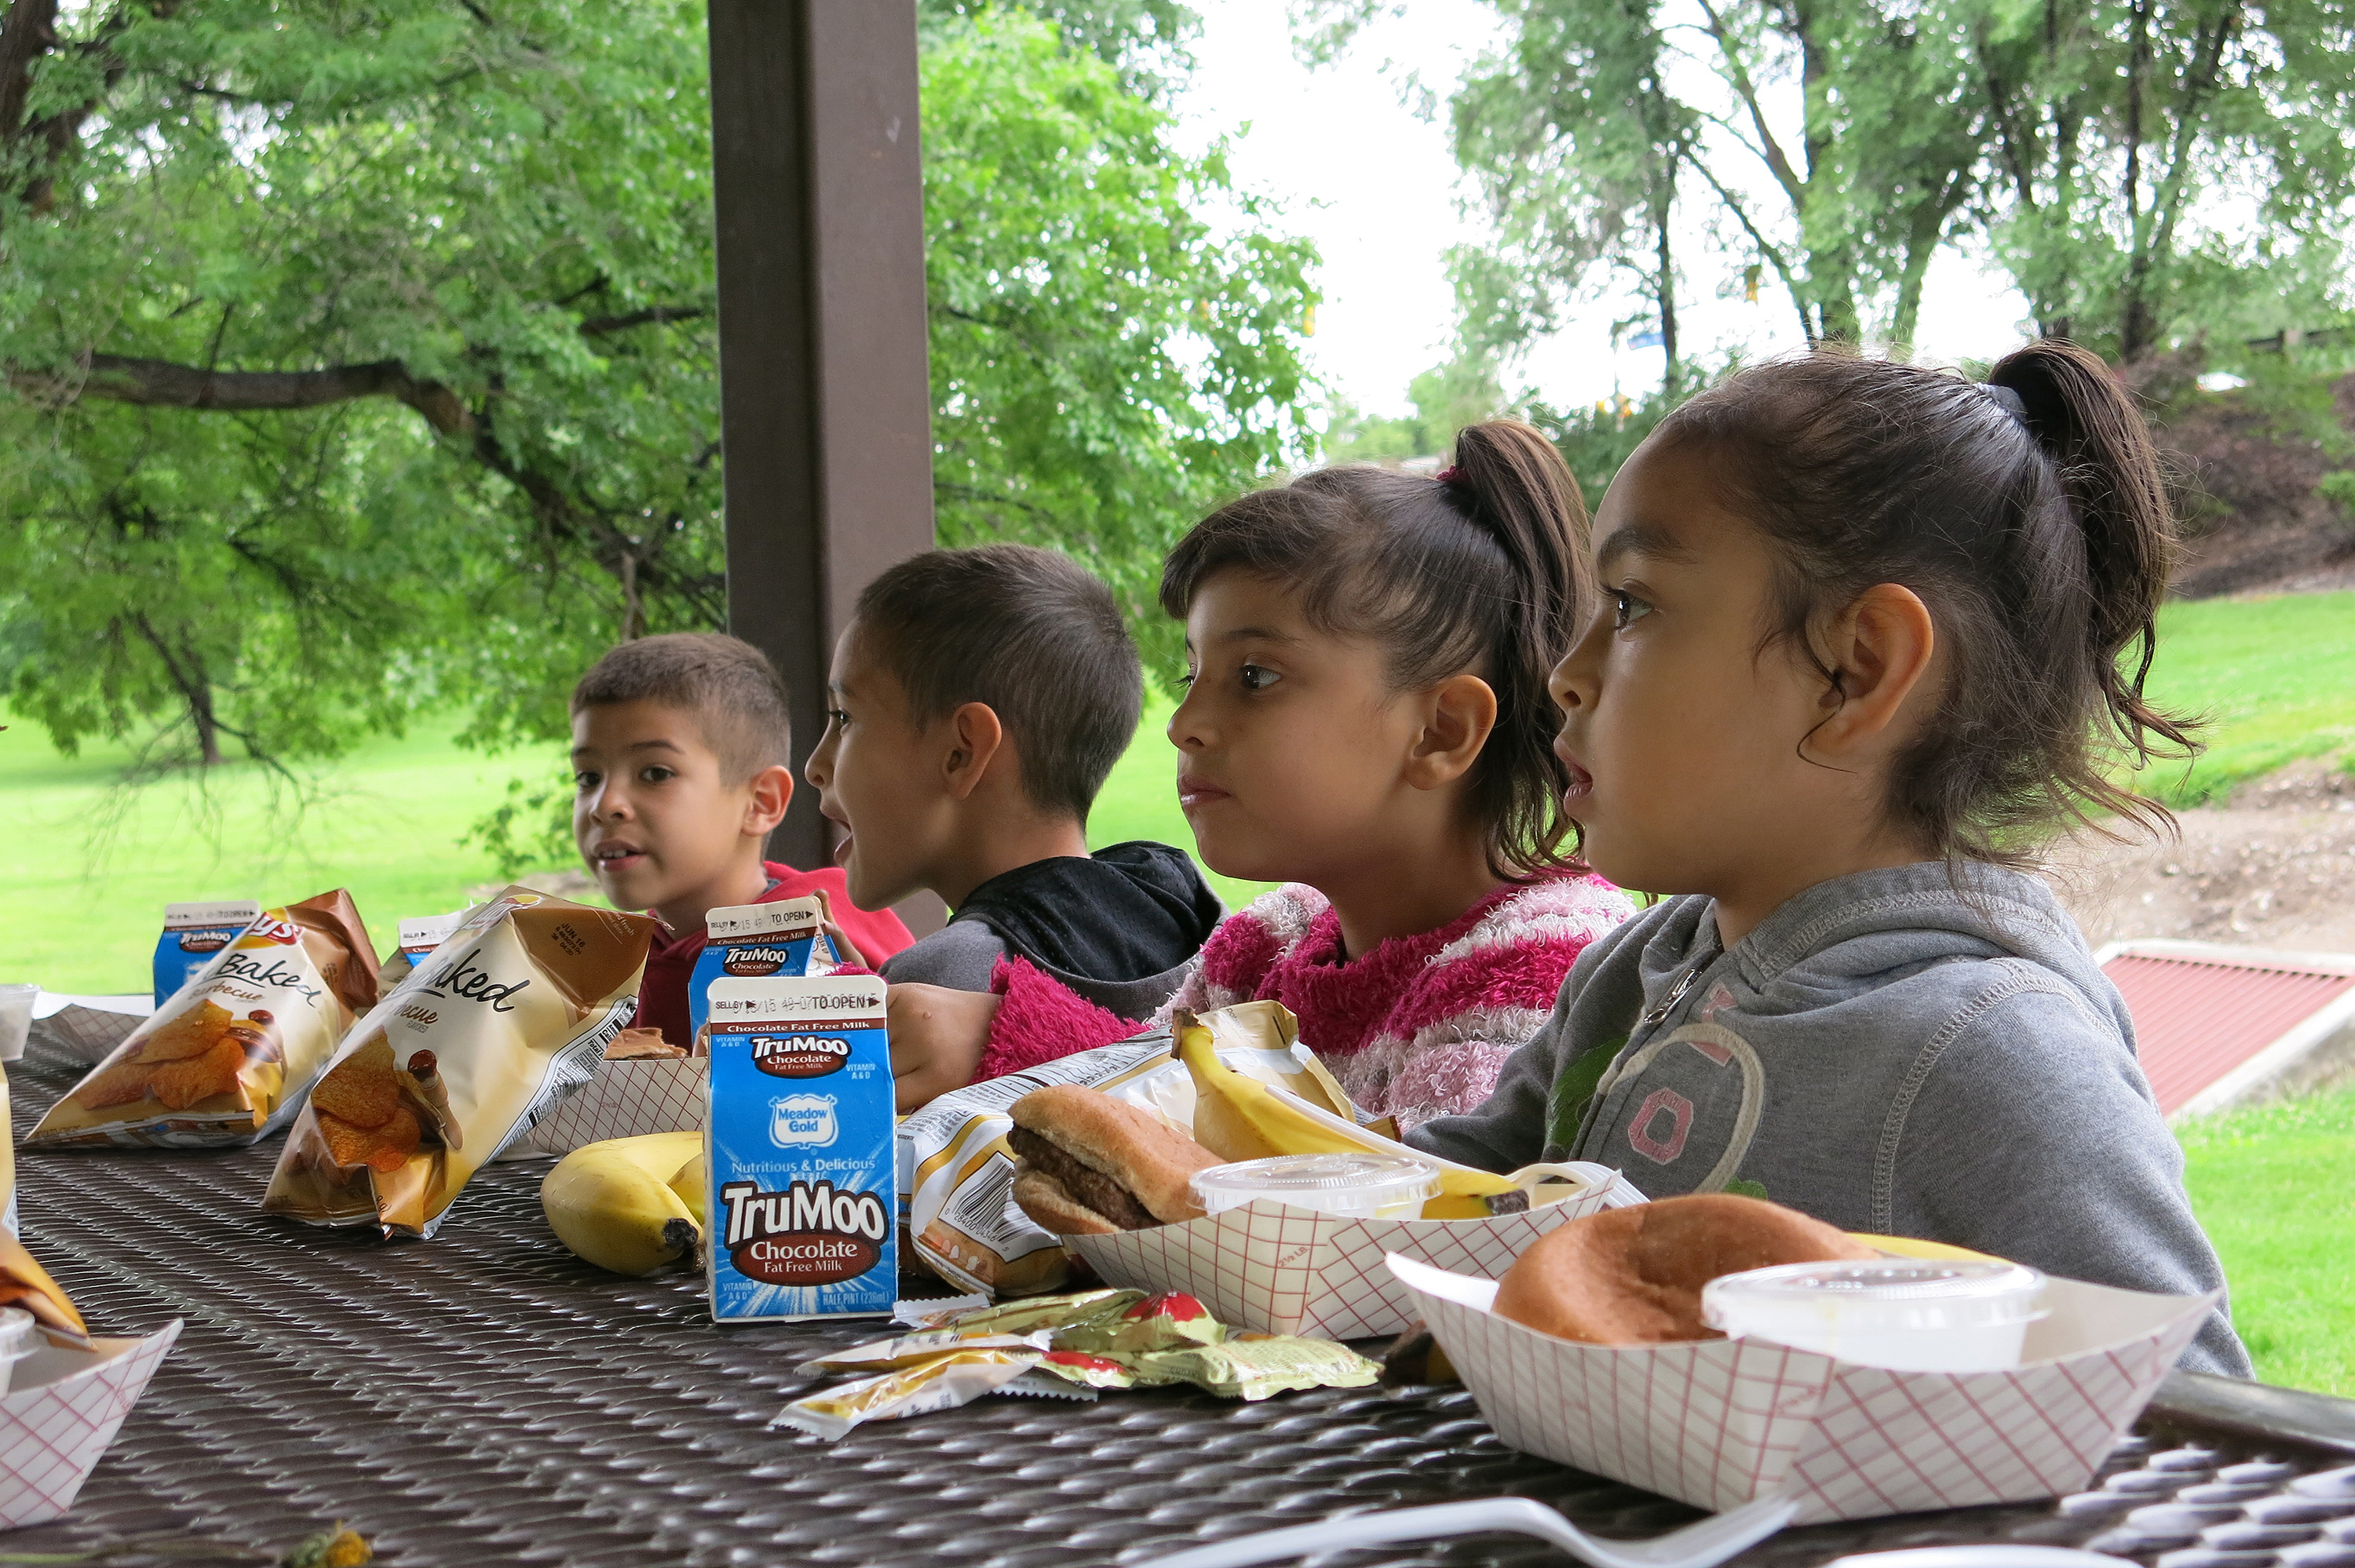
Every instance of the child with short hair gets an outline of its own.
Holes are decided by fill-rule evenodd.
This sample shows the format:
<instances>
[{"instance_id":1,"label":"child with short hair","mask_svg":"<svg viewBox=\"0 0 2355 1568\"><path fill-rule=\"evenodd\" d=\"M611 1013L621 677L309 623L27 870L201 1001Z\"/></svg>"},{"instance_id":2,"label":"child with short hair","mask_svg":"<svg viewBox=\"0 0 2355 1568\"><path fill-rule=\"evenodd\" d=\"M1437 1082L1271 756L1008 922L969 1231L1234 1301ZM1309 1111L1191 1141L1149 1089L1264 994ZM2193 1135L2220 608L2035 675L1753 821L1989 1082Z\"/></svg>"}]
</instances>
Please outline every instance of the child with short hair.
<instances>
[{"instance_id":1,"label":"child with short hair","mask_svg":"<svg viewBox=\"0 0 2355 1568\"><path fill-rule=\"evenodd\" d=\"M677 633L638 639L612 649L581 679L571 696L576 842L606 896L617 908L652 911L670 930L648 953L634 1026L659 1030L669 1044L689 1047L687 987L710 909L817 895L864 953L884 959L912 939L899 917L879 906L860 906L848 895L842 872L830 866L808 873L762 859L762 842L783 819L793 793L787 693L766 656L749 643L722 634Z\"/></svg>"},{"instance_id":2,"label":"child with short hair","mask_svg":"<svg viewBox=\"0 0 2355 1568\"><path fill-rule=\"evenodd\" d=\"M1197 524L1167 560L1160 601L1187 628L1188 691L1167 728L1180 754L1178 791L1204 863L1225 875L1287 884L1222 923L1174 1004L1199 1010L1258 998L1281 1001L1359 1108L1407 1127L1482 1103L1509 1054L1539 1027L1581 950L1633 914L1627 899L1576 859L1559 805L1568 775L1552 752L1545 679L1568 645L1592 590L1585 566L1586 514L1574 480L1556 449L1529 425L1500 419L1459 433L1453 465L1434 478L1365 466L1331 467L1238 499Z\"/></svg>"},{"instance_id":3,"label":"child with short hair","mask_svg":"<svg viewBox=\"0 0 2355 1568\"><path fill-rule=\"evenodd\" d=\"M977 1077L996 1076L1132 1031L1166 1001L1223 910L1188 857L1171 846L1138 840L1089 853L1084 828L1096 794L1135 732L1143 705L1141 662L1110 589L1066 556L1028 546L997 545L923 554L888 569L862 592L838 645L829 683L829 726L805 768L826 815L847 831L840 852L852 897L873 906L929 890L954 911L948 925L879 965L890 992L898 1098L904 1110ZM1080 1029L1039 1027L1041 1017Z\"/></svg>"},{"instance_id":4,"label":"child with short hair","mask_svg":"<svg viewBox=\"0 0 2355 1568\"><path fill-rule=\"evenodd\" d=\"M1668 416L1614 479L1594 530L1604 610L1552 674L1569 811L1591 863L1622 884L1674 894L1585 952L1550 1017L1476 1112L1425 1124L1408 1141L1439 1156L1498 1171L1568 1158L1615 1166L1651 1197L1732 1190L1764 1196L1851 1231L1917 1236L2003 1255L2066 1277L2147 1291L2193 1295L2224 1283L2181 1185L2182 1157L2137 1067L2128 1012L2047 886L2030 873L2034 838L2053 824L2107 811L2139 828L2172 825L2163 809L2111 781L2111 758L2190 747L2188 726L2153 708L2142 692L2175 538L2151 445L2137 409L2096 355L2050 340L2005 356L1987 381L1828 352L1739 373ZM2221 1309L2203 1327L2183 1365L2245 1376L2247 1355Z\"/></svg>"}]
</instances>

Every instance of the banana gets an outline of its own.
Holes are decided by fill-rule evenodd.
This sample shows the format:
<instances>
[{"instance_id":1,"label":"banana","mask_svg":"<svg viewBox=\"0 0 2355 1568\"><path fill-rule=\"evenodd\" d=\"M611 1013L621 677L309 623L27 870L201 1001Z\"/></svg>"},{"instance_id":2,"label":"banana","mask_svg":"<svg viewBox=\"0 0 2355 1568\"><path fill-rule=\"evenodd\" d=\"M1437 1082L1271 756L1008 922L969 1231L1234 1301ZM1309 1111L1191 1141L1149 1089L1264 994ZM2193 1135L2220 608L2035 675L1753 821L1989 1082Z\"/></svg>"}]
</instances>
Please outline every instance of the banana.
<instances>
[{"instance_id":1,"label":"banana","mask_svg":"<svg viewBox=\"0 0 2355 1568\"><path fill-rule=\"evenodd\" d=\"M1477 1218L1527 1208L1527 1194L1507 1177L1443 1161L1364 1129L1262 1081L1231 1069L1218 1058L1210 1031L1182 1013L1176 1022L1176 1053L1190 1071L1197 1095L1193 1128L1194 1139L1223 1160L1235 1161L1296 1153L1351 1152L1407 1153L1441 1168L1442 1192L1425 1202L1420 1216L1426 1219Z\"/></svg>"},{"instance_id":2,"label":"banana","mask_svg":"<svg viewBox=\"0 0 2355 1568\"><path fill-rule=\"evenodd\" d=\"M666 1182L687 1206L698 1225L707 1229L709 1225L708 1209L709 1181L705 1154L699 1144L695 1152Z\"/></svg>"},{"instance_id":3,"label":"banana","mask_svg":"<svg viewBox=\"0 0 2355 1568\"><path fill-rule=\"evenodd\" d=\"M544 1211L558 1237L577 1255L598 1266L623 1275L643 1276L683 1256L692 1256L701 1240L704 1202L691 1202L679 1191L684 1177L694 1176L690 1189L700 1201L703 1186L702 1132L687 1130L584 1145L564 1157L544 1180L541 1193Z\"/></svg>"}]
</instances>

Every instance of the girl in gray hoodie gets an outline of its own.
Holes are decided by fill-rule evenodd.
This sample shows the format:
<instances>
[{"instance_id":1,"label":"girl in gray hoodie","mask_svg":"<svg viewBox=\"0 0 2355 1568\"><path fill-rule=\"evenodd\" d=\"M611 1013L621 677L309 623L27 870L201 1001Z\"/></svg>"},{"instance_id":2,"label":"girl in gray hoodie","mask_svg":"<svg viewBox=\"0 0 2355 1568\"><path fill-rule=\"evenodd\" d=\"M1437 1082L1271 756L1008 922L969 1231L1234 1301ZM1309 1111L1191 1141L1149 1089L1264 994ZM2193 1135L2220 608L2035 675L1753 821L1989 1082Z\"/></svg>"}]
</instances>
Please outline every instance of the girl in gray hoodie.
<instances>
[{"instance_id":1,"label":"girl in gray hoodie","mask_svg":"<svg viewBox=\"0 0 2355 1568\"><path fill-rule=\"evenodd\" d=\"M2075 345L2046 340L2007 356L1984 382L1827 351L1740 373L1671 413L1616 475L1593 526L1603 612L1553 673L1567 797L1587 863L1616 885L1674 894L1585 949L1545 1027L1507 1064L1494 1097L1472 1114L1427 1122L1409 1141L1444 1157L1503 1171L1544 1158L1617 1166L1650 1196L1727 1190L1767 1197L1852 1231L1919 1236L2007 1256L2072 1279L2179 1295L2220 1288L2222 1271L2184 1195L2179 1153L2136 1062L2131 1019L2070 918L2030 869L2039 838L2055 823L2098 819L2110 832L2172 828L2166 810L2114 781L2115 763L2193 750L2190 729L2142 695L2176 535L2142 418L2100 359ZM2247 1355L2221 1309L2183 1358L2188 1368L2246 1375Z\"/></svg>"}]
</instances>

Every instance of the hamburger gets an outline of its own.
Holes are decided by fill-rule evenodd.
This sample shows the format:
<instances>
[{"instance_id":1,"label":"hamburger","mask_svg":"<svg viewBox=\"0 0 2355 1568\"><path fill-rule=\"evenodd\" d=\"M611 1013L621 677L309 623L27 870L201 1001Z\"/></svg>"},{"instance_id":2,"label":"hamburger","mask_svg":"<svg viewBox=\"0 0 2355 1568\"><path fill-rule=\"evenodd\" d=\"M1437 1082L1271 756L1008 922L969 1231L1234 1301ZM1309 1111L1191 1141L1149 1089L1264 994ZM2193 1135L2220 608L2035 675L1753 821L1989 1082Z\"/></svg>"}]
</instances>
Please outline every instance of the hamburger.
<instances>
[{"instance_id":1,"label":"hamburger","mask_svg":"<svg viewBox=\"0 0 2355 1568\"><path fill-rule=\"evenodd\" d=\"M1574 1218L1541 1237L1512 1263L1499 1285L1492 1308L1497 1314L1558 1338L1601 1344L1654 1343L1723 1338L1701 1319L1702 1287L1721 1276L1787 1264L1870 1259L1881 1254L1832 1225L1764 1200L1721 1192L1673 1197Z\"/></svg>"},{"instance_id":2,"label":"hamburger","mask_svg":"<svg viewBox=\"0 0 2355 1568\"><path fill-rule=\"evenodd\" d=\"M1188 1184L1194 1172L1222 1163L1218 1156L1152 1113L1090 1088L1057 1085L1032 1092L1008 1107L1014 1126L1007 1141L1022 1163L1012 1186L1013 1199L1036 1224L1058 1235L1113 1234L1204 1217Z\"/></svg>"}]
</instances>

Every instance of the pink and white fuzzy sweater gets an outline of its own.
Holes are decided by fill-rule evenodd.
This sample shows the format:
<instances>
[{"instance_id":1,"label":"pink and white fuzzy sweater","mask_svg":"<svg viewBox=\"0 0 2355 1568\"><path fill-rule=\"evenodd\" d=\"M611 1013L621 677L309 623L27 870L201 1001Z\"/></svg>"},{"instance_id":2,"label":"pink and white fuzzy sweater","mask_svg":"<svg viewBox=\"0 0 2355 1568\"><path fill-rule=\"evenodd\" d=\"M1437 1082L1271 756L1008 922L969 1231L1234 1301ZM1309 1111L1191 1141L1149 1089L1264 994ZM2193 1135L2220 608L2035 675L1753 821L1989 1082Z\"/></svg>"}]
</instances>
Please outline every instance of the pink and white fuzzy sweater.
<instances>
[{"instance_id":1,"label":"pink and white fuzzy sweater","mask_svg":"<svg viewBox=\"0 0 2355 1568\"><path fill-rule=\"evenodd\" d=\"M1297 1016L1301 1035L1366 1114L1395 1116L1401 1131L1438 1116L1469 1112L1489 1097L1506 1059L1543 1023L1573 962L1587 943L1634 915L1625 894L1596 876L1567 875L1498 889L1444 927L1383 941L1366 954L1341 962L1338 919L1323 895L1306 885L1288 884L1220 923L1169 1005L1200 1011L1252 1000L1278 1000Z\"/></svg>"}]
</instances>

